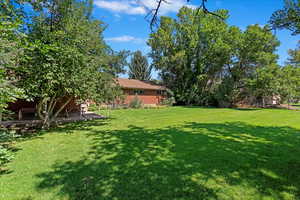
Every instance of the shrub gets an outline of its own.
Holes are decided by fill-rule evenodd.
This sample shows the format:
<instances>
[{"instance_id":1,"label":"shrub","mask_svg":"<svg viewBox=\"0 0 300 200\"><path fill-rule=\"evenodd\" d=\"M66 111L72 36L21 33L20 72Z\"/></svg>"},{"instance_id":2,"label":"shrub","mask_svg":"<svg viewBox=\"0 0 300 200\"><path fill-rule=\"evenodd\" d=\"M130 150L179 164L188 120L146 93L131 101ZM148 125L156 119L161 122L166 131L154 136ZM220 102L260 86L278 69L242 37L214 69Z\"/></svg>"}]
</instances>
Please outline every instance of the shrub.
<instances>
[{"instance_id":1,"label":"shrub","mask_svg":"<svg viewBox=\"0 0 300 200\"><path fill-rule=\"evenodd\" d=\"M1 167L5 164L11 161L13 158L14 157L12 152L11 150L13 149L12 146L13 143L17 137L18 136L13 133L11 133L4 129L0 129L0 170L1 172Z\"/></svg>"},{"instance_id":2,"label":"shrub","mask_svg":"<svg viewBox=\"0 0 300 200\"><path fill-rule=\"evenodd\" d=\"M10 151L6 148L1 145L0 146L0 172L1 170L1 166L2 166L7 163L11 161L13 158L12 152Z\"/></svg>"},{"instance_id":3,"label":"shrub","mask_svg":"<svg viewBox=\"0 0 300 200\"><path fill-rule=\"evenodd\" d=\"M138 97L137 95L136 95L133 100L129 103L129 107L132 108L142 108L143 107L143 103L142 102Z\"/></svg>"},{"instance_id":4,"label":"shrub","mask_svg":"<svg viewBox=\"0 0 300 200\"><path fill-rule=\"evenodd\" d=\"M171 106L176 103L176 102L174 97L170 97L165 99L160 103L163 105Z\"/></svg>"}]
</instances>

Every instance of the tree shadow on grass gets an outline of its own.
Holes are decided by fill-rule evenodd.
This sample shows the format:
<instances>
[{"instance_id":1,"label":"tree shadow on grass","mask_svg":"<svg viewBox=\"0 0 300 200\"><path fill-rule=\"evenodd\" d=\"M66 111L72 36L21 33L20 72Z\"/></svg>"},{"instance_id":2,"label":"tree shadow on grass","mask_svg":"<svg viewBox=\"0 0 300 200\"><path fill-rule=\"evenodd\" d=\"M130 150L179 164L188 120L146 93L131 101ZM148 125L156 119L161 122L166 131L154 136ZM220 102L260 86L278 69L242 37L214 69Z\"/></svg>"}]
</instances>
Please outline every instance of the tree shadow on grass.
<instances>
[{"instance_id":1,"label":"tree shadow on grass","mask_svg":"<svg viewBox=\"0 0 300 200\"><path fill-rule=\"evenodd\" d=\"M194 122L175 127L169 127L161 129L149 129L133 126L123 130L91 131L88 136L94 138L89 154L80 160L72 162L56 163L51 171L42 173L37 175L41 182L36 187L40 190L52 188L59 188L58 196L65 197L69 199L114 199L118 200L165 199L240 199L243 194L246 199L251 197L254 199L266 197L277 199L291 198L295 199L300 198L300 131L289 127L274 127L254 126L240 122L219 124L215 123L198 123Z\"/></svg>"}]
</instances>

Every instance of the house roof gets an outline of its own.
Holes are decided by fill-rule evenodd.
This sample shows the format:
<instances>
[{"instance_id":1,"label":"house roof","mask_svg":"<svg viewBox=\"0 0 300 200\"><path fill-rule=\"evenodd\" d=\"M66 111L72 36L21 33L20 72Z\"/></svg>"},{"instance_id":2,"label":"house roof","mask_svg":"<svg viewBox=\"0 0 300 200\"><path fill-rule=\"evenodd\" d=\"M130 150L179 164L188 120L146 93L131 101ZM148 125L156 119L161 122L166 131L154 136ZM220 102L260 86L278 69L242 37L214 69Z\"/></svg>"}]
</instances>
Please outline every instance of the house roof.
<instances>
[{"instance_id":1,"label":"house roof","mask_svg":"<svg viewBox=\"0 0 300 200\"><path fill-rule=\"evenodd\" d=\"M164 86L158 85L150 82L137 80L135 79L129 79L121 78L117 78L116 80L119 85L123 88L130 89L140 89L157 90L166 90L166 87Z\"/></svg>"}]
</instances>

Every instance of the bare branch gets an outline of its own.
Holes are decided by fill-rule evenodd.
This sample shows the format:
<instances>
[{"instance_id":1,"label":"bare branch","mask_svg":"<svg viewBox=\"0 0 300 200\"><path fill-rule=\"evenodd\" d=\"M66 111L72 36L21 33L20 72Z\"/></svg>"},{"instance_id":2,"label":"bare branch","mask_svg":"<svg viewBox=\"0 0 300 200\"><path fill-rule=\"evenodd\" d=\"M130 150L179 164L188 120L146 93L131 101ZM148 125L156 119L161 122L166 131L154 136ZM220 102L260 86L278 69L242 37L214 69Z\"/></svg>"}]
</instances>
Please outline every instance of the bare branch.
<instances>
[{"instance_id":1,"label":"bare branch","mask_svg":"<svg viewBox=\"0 0 300 200\"><path fill-rule=\"evenodd\" d=\"M151 31L153 31L153 28L158 25L158 20L159 22L158 15L159 9L160 9L163 3L170 3L166 1L168 0L156 0L157 2L157 6L153 9L149 10L149 11L145 18L150 24ZM206 4L208 0L200 0L200 4L199 9L202 9L204 13L213 15L218 17L222 19L224 19L223 17L215 13L211 12L207 9ZM191 2L191 0L186 0L187 2ZM150 17L150 21L149 19Z\"/></svg>"}]
</instances>

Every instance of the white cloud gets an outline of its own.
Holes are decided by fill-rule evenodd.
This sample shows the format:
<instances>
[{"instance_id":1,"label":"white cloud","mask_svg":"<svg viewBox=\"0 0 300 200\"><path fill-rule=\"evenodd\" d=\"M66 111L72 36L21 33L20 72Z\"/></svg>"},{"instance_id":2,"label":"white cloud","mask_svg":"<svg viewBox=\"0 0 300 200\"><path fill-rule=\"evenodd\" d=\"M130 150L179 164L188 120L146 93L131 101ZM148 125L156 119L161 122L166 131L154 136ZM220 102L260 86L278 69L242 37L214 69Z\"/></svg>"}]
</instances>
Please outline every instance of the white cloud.
<instances>
[{"instance_id":1,"label":"white cloud","mask_svg":"<svg viewBox=\"0 0 300 200\"><path fill-rule=\"evenodd\" d=\"M157 1L155 0L95 0L95 5L100 8L106 9L116 13L123 13L131 15L144 15L146 14L151 10L157 7ZM168 0L168 3L163 3L161 6L159 13L161 15L165 15L172 12L177 12L181 7L185 5L190 7L195 8L196 6L189 4L186 3L186 0Z\"/></svg>"},{"instance_id":2,"label":"white cloud","mask_svg":"<svg viewBox=\"0 0 300 200\"><path fill-rule=\"evenodd\" d=\"M144 43L145 41L145 40L141 38L137 38L132 36L126 35L123 36L115 37L106 38L105 40L107 41L116 42L133 42L139 44Z\"/></svg>"},{"instance_id":3,"label":"white cloud","mask_svg":"<svg viewBox=\"0 0 300 200\"><path fill-rule=\"evenodd\" d=\"M127 1L114 1L100 0L96 0L95 3L95 5L101 8L109 10L113 12L131 14L131 15L146 14L146 10L144 7L133 4Z\"/></svg>"}]
</instances>

